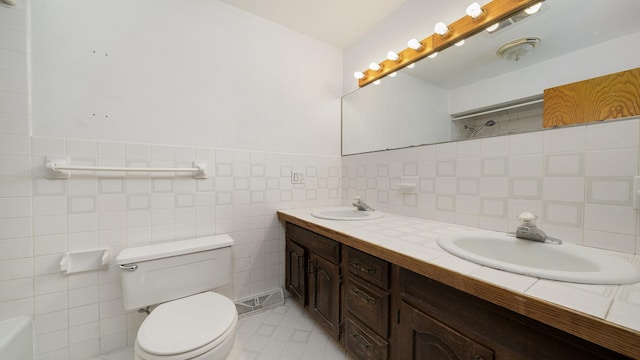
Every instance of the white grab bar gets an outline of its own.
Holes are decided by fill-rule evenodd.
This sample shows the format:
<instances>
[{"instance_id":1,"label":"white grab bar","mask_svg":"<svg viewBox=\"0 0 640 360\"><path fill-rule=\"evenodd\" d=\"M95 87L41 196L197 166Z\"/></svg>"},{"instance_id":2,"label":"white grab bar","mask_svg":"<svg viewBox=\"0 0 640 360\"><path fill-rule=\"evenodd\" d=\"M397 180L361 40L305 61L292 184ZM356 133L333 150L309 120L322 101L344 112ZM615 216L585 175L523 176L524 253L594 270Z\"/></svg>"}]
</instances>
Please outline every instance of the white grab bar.
<instances>
[{"instance_id":1,"label":"white grab bar","mask_svg":"<svg viewBox=\"0 0 640 360\"><path fill-rule=\"evenodd\" d=\"M199 179L207 179L207 165L205 162L197 161L193 161L193 167L189 168L171 168L119 167L95 166L88 166L68 165L68 159L60 158L53 159L47 157L45 160L45 167L47 171L46 177L50 179L69 179L71 170L92 171L113 171L136 172L189 172L194 173L192 178Z\"/></svg>"}]
</instances>

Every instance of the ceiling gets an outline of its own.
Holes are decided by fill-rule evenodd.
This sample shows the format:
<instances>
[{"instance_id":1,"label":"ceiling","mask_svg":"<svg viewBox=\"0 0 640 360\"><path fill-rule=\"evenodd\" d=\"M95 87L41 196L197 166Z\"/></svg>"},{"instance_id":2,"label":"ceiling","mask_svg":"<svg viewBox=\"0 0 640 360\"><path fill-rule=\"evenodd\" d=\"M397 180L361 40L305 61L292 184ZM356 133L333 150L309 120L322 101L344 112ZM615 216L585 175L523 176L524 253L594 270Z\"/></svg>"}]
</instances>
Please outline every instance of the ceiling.
<instances>
[{"instance_id":1,"label":"ceiling","mask_svg":"<svg viewBox=\"0 0 640 360\"><path fill-rule=\"evenodd\" d=\"M404 0L335 0L219 0L225 3L309 36L339 48L343 49L359 38L404 2Z\"/></svg>"}]
</instances>

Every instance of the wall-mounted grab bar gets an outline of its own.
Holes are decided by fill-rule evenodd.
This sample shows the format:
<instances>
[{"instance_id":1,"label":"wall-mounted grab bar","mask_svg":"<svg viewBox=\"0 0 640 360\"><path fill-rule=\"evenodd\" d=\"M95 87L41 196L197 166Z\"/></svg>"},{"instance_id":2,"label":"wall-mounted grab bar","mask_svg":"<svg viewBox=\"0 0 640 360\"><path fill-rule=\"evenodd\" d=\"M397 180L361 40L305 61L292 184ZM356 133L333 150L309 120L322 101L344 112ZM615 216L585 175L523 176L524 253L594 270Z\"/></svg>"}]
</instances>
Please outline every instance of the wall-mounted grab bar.
<instances>
[{"instance_id":1,"label":"wall-mounted grab bar","mask_svg":"<svg viewBox=\"0 0 640 360\"><path fill-rule=\"evenodd\" d=\"M46 177L50 179L69 179L71 170L92 171L113 171L136 172L192 172L194 179L207 179L207 167L206 163L198 161L193 161L193 167L189 168L173 168L119 167L93 166L88 166L68 165L68 159L60 158L46 158L45 161L46 172Z\"/></svg>"}]
</instances>

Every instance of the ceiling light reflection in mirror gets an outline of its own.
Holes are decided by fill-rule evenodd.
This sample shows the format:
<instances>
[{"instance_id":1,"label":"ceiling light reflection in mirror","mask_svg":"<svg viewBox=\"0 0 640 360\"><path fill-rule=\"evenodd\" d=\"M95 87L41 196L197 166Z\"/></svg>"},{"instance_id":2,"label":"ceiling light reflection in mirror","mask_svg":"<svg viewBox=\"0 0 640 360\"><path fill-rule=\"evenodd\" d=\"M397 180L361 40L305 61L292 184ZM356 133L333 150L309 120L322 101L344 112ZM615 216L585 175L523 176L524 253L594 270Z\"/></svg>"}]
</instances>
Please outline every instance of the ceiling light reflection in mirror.
<instances>
[{"instance_id":1,"label":"ceiling light reflection in mirror","mask_svg":"<svg viewBox=\"0 0 640 360\"><path fill-rule=\"evenodd\" d=\"M482 7L477 3L470 4L466 10L467 15L449 25L443 22L436 23L434 27L434 34L420 41L412 38L407 44L408 48L399 53L389 52L396 55L379 63L374 62L369 65L369 69L363 72L358 71L353 74L361 87L373 82L408 65L425 57L435 57L437 53L455 44L461 46L466 38L475 34L494 24L499 24L506 19L519 13L524 14L531 14L536 13L532 9L540 4L541 0L494 0Z\"/></svg>"},{"instance_id":2,"label":"ceiling light reflection in mirror","mask_svg":"<svg viewBox=\"0 0 640 360\"><path fill-rule=\"evenodd\" d=\"M407 65L393 78L384 78L379 87L366 86L343 96L343 155L422 145L455 140L451 117L457 115L482 111L520 99L540 98L544 89L629 69L640 67L640 48L630 45L640 41L640 24L636 17L640 10L640 0L617 0L610 2L591 2L587 5L580 0L546 0L535 16L500 22L501 27L492 33L483 31L467 39L463 47L452 47L440 53L436 59L428 59ZM496 52L499 47L511 41L531 37L540 38L541 42L532 53L515 61L500 58ZM499 121L497 126L482 131L482 136L508 134ZM419 19L417 14L412 20L401 17L393 20L399 24ZM529 127L523 131L542 130L542 118L538 128ZM422 94L433 98L417 97L416 91ZM417 90L420 81L425 90ZM399 85L405 81L410 85Z\"/></svg>"}]
</instances>

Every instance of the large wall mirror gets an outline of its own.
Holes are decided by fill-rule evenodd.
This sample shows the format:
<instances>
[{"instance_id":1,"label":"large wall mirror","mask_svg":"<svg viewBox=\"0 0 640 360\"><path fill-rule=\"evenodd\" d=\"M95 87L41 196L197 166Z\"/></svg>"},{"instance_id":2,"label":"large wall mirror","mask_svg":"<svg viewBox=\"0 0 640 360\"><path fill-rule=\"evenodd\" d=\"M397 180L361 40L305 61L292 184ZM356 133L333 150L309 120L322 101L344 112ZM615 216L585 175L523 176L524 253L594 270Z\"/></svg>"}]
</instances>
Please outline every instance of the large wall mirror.
<instances>
[{"instance_id":1,"label":"large wall mirror","mask_svg":"<svg viewBox=\"0 0 640 360\"><path fill-rule=\"evenodd\" d=\"M434 58L426 58L418 62L414 68L401 70L394 78L383 78L380 85L368 85L344 96L342 100L342 154L346 155L465 139L474 136L502 135L542 129L542 113L541 100L544 89L629 69L640 67L640 21L636 18L640 11L640 0L589 1L573 0L546 0L538 13L491 33L484 31L466 40L462 47L451 46ZM537 38L541 40L528 54L509 59L495 53L502 45L522 38ZM519 115L513 120L507 117L516 107ZM508 115L495 113L495 109L504 109Z\"/></svg>"}]
</instances>

